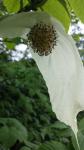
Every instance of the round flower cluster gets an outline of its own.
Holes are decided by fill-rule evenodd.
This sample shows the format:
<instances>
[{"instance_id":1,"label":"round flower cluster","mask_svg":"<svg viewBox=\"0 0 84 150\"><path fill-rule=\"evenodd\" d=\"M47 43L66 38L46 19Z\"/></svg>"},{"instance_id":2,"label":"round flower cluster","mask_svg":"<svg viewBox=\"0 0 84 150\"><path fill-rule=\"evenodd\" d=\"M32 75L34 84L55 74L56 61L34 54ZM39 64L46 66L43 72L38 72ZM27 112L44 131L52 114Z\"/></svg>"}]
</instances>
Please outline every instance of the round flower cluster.
<instances>
[{"instance_id":1,"label":"round flower cluster","mask_svg":"<svg viewBox=\"0 0 84 150\"><path fill-rule=\"evenodd\" d=\"M31 28L31 31L27 34L28 38L28 42L31 47L33 50L33 51L37 53L41 56L45 55L46 56L52 52L52 50L57 43L57 35L56 31L53 26L54 25L48 25L41 22L36 24Z\"/></svg>"}]
</instances>

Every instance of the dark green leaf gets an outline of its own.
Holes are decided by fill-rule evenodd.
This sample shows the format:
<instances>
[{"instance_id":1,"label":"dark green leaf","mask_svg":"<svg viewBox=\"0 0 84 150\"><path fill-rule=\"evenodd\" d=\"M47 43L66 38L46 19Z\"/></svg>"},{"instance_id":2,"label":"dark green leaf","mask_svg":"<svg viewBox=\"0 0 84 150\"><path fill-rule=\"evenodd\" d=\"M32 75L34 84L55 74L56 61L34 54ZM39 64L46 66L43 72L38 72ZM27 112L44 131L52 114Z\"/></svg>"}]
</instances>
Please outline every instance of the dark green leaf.
<instances>
[{"instance_id":1,"label":"dark green leaf","mask_svg":"<svg viewBox=\"0 0 84 150\"><path fill-rule=\"evenodd\" d=\"M25 127L17 120L12 118L0 118L0 124L4 125L0 127L0 143L9 148L9 147L13 146L16 141L18 140L22 142L26 140L27 140L27 131Z\"/></svg>"},{"instance_id":2,"label":"dark green leaf","mask_svg":"<svg viewBox=\"0 0 84 150\"><path fill-rule=\"evenodd\" d=\"M20 149L21 150L31 150L31 149L25 146Z\"/></svg>"},{"instance_id":3,"label":"dark green leaf","mask_svg":"<svg viewBox=\"0 0 84 150\"><path fill-rule=\"evenodd\" d=\"M54 141L50 142L46 142L46 143L41 145L38 149L39 150L67 150L65 146L61 143L59 142Z\"/></svg>"}]
</instances>

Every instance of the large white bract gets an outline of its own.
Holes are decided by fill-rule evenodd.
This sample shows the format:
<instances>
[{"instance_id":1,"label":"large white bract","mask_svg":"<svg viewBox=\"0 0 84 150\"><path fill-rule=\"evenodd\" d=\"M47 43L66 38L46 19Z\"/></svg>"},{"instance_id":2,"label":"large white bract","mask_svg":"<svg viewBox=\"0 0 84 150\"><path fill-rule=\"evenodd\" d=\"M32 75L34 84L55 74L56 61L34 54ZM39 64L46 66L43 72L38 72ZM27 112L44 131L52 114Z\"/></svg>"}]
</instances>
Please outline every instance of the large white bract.
<instances>
[{"instance_id":1,"label":"large white bract","mask_svg":"<svg viewBox=\"0 0 84 150\"><path fill-rule=\"evenodd\" d=\"M31 52L33 57L36 62L39 69L42 74L48 88L50 99L52 105L52 109L55 113L58 119L63 122L70 126L73 130L76 136L77 136L77 118L76 120L77 115L80 111L84 110L84 69L77 49L72 38L68 35L66 34L64 29L62 25L55 19L44 12L32 12L28 13L22 13L10 16L0 21L0 36L3 37L12 37L21 36L26 38L26 35L30 32L32 27L36 24L41 22L49 25L53 25L55 29L58 36L57 43L57 45L53 48L51 53L47 56L39 56L38 53L34 53L33 49L30 46Z\"/></svg>"}]
</instances>

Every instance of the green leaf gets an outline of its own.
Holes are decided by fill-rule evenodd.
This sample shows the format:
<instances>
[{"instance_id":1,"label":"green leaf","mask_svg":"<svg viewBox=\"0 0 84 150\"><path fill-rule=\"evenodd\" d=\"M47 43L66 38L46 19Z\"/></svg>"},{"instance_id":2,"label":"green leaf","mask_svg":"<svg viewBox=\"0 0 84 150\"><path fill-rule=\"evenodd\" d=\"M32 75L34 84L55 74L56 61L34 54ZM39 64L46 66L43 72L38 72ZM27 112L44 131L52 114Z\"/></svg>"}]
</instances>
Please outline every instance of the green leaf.
<instances>
[{"instance_id":1,"label":"green leaf","mask_svg":"<svg viewBox=\"0 0 84 150\"><path fill-rule=\"evenodd\" d=\"M57 120L54 124L53 123L51 127L57 129L64 130L62 129L67 129L69 127L62 122L58 121Z\"/></svg>"},{"instance_id":2,"label":"green leaf","mask_svg":"<svg viewBox=\"0 0 84 150\"><path fill-rule=\"evenodd\" d=\"M7 47L7 49L14 49L15 45L15 43L11 42L5 42L5 43Z\"/></svg>"},{"instance_id":3,"label":"green leaf","mask_svg":"<svg viewBox=\"0 0 84 150\"><path fill-rule=\"evenodd\" d=\"M18 12L20 8L20 4L19 0L3 0L3 3L9 13L13 13L14 11L14 13Z\"/></svg>"},{"instance_id":4,"label":"green leaf","mask_svg":"<svg viewBox=\"0 0 84 150\"><path fill-rule=\"evenodd\" d=\"M79 128L83 133L84 135L84 118L80 120L78 124Z\"/></svg>"},{"instance_id":5,"label":"green leaf","mask_svg":"<svg viewBox=\"0 0 84 150\"><path fill-rule=\"evenodd\" d=\"M55 141L50 141L52 142L47 142L41 145L38 149L39 150L67 150L65 146L65 145L62 144L62 143Z\"/></svg>"},{"instance_id":6,"label":"green leaf","mask_svg":"<svg viewBox=\"0 0 84 150\"><path fill-rule=\"evenodd\" d=\"M66 30L67 31L69 27L70 20L69 15L67 11L67 8L65 8L64 4L67 4L65 2L61 3L60 1L56 0L48 0L43 7L43 9L51 15L58 19L64 26Z\"/></svg>"},{"instance_id":7,"label":"green leaf","mask_svg":"<svg viewBox=\"0 0 84 150\"><path fill-rule=\"evenodd\" d=\"M21 150L31 150L31 149L25 146L20 149Z\"/></svg>"},{"instance_id":8,"label":"green leaf","mask_svg":"<svg viewBox=\"0 0 84 150\"><path fill-rule=\"evenodd\" d=\"M11 49L11 50L15 49L15 46L19 44L20 42L21 44L21 38L17 37L12 39L4 38L4 42L3 40L4 44L6 44L7 50Z\"/></svg>"},{"instance_id":9,"label":"green leaf","mask_svg":"<svg viewBox=\"0 0 84 150\"><path fill-rule=\"evenodd\" d=\"M28 114L31 113L33 113L33 108L29 98L25 96L22 95L20 99L18 100L18 104L20 108L24 108L25 112L28 112Z\"/></svg>"},{"instance_id":10,"label":"green leaf","mask_svg":"<svg viewBox=\"0 0 84 150\"><path fill-rule=\"evenodd\" d=\"M20 11L22 11L25 6L29 4L29 1L27 0L19 0L20 2Z\"/></svg>"},{"instance_id":11,"label":"green leaf","mask_svg":"<svg viewBox=\"0 0 84 150\"><path fill-rule=\"evenodd\" d=\"M84 136L79 130L78 134L78 138L80 147L80 150L83 150L84 146Z\"/></svg>"},{"instance_id":12,"label":"green leaf","mask_svg":"<svg viewBox=\"0 0 84 150\"><path fill-rule=\"evenodd\" d=\"M28 4L29 4L28 0L23 0L23 7L24 7Z\"/></svg>"},{"instance_id":13,"label":"green leaf","mask_svg":"<svg viewBox=\"0 0 84 150\"><path fill-rule=\"evenodd\" d=\"M78 134L78 138L80 146L80 150L82 150L82 149L84 146L84 118L82 119L78 122L79 131Z\"/></svg>"},{"instance_id":14,"label":"green leaf","mask_svg":"<svg viewBox=\"0 0 84 150\"><path fill-rule=\"evenodd\" d=\"M27 131L25 127L16 119L10 118L0 118L0 143L9 148L10 147L14 145L17 140L21 141L22 142L26 140L27 140Z\"/></svg>"},{"instance_id":15,"label":"green leaf","mask_svg":"<svg viewBox=\"0 0 84 150\"><path fill-rule=\"evenodd\" d=\"M71 6L71 7L74 11L77 16L77 18L78 16L83 23L84 21L84 0L80 1L82 0L69 0L69 2Z\"/></svg>"},{"instance_id":16,"label":"green leaf","mask_svg":"<svg viewBox=\"0 0 84 150\"><path fill-rule=\"evenodd\" d=\"M2 145L0 143L0 150L9 150L7 149Z\"/></svg>"}]
</instances>

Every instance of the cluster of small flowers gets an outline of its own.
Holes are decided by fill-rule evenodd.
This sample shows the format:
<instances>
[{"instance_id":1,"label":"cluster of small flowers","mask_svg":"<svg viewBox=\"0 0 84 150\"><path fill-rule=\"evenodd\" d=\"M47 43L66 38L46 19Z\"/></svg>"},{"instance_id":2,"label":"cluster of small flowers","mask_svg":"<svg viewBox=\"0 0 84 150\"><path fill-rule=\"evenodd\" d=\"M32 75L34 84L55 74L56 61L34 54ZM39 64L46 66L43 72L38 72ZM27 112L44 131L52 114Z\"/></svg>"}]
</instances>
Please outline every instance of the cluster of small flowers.
<instances>
[{"instance_id":1,"label":"cluster of small flowers","mask_svg":"<svg viewBox=\"0 0 84 150\"><path fill-rule=\"evenodd\" d=\"M27 34L28 40L29 45L30 45L34 52L39 53L37 54L41 56L45 55L46 56L52 52L52 50L57 43L57 35L56 31L53 26L54 25L48 25L41 22L36 24L31 28L31 32L30 30L29 34Z\"/></svg>"}]
</instances>

